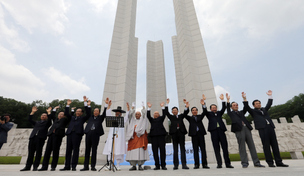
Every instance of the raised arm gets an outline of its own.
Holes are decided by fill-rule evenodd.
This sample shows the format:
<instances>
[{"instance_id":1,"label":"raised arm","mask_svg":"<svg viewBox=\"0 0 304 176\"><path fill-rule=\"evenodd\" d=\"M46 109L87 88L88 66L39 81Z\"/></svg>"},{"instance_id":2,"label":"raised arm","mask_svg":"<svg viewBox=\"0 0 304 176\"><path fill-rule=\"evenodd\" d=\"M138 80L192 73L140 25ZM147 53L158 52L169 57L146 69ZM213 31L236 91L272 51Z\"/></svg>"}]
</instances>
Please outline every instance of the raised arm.
<instances>
[{"instance_id":1,"label":"raised arm","mask_svg":"<svg viewBox=\"0 0 304 176\"><path fill-rule=\"evenodd\" d=\"M150 114L152 105L149 101L147 104L148 107L147 112L147 117L150 122L154 119L151 117L151 112Z\"/></svg>"},{"instance_id":2,"label":"raised arm","mask_svg":"<svg viewBox=\"0 0 304 176\"><path fill-rule=\"evenodd\" d=\"M146 110L144 104L144 102L142 102L142 110L141 111L143 119L144 118L146 118Z\"/></svg>"},{"instance_id":3,"label":"raised arm","mask_svg":"<svg viewBox=\"0 0 304 176\"><path fill-rule=\"evenodd\" d=\"M226 93L227 105L227 113L230 117L231 113L232 113L230 107L231 109L230 102L230 95L229 97L228 93Z\"/></svg>"},{"instance_id":4,"label":"raised arm","mask_svg":"<svg viewBox=\"0 0 304 176\"><path fill-rule=\"evenodd\" d=\"M168 105L170 101L169 97L168 99L167 97L167 103L165 107L165 110L163 111L167 117L171 120L172 115L169 113L168 109Z\"/></svg>"},{"instance_id":5,"label":"raised arm","mask_svg":"<svg viewBox=\"0 0 304 176\"><path fill-rule=\"evenodd\" d=\"M106 115L107 109L109 105L110 101L111 102L108 97L107 99L106 97L104 110L101 116L102 117L104 117L105 119Z\"/></svg>"},{"instance_id":6,"label":"raised arm","mask_svg":"<svg viewBox=\"0 0 304 176\"><path fill-rule=\"evenodd\" d=\"M72 117L69 111L70 109L70 105L72 102L69 98L67 101L67 104L65 108L64 114L68 119L72 119L70 118Z\"/></svg>"},{"instance_id":7,"label":"raised arm","mask_svg":"<svg viewBox=\"0 0 304 176\"><path fill-rule=\"evenodd\" d=\"M246 95L246 93L242 92L243 104L244 105L243 109L244 113L246 111L247 112L248 111L251 115L253 113L253 109L251 108L250 107L247 100Z\"/></svg>"},{"instance_id":8,"label":"raised arm","mask_svg":"<svg viewBox=\"0 0 304 176\"><path fill-rule=\"evenodd\" d=\"M204 116L202 117L206 116L208 111L207 111L205 102L206 98L204 94L203 93L202 98L200 102L202 106L203 111L202 112L201 116ZM205 111L204 109L205 107Z\"/></svg>"},{"instance_id":9,"label":"raised arm","mask_svg":"<svg viewBox=\"0 0 304 176\"><path fill-rule=\"evenodd\" d=\"M220 98L222 102L222 108L220 112L221 112L221 115L223 115L226 109L226 102L224 100L224 95L222 94L221 93Z\"/></svg>"},{"instance_id":10,"label":"raised arm","mask_svg":"<svg viewBox=\"0 0 304 176\"><path fill-rule=\"evenodd\" d=\"M34 114L35 114L35 111L36 113L38 109L35 105L34 107L33 105L32 110L30 114L28 119L31 124L33 125L37 124L35 123L37 122L32 119Z\"/></svg>"},{"instance_id":11,"label":"raised arm","mask_svg":"<svg viewBox=\"0 0 304 176\"><path fill-rule=\"evenodd\" d=\"M265 107L265 109L267 112L270 108L272 104L273 100L272 96L272 92L270 89L266 94L269 96L267 104Z\"/></svg>"},{"instance_id":12,"label":"raised arm","mask_svg":"<svg viewBox=\"0 0 304 176\"><path fill-rule=\"evenodd\" d=\"M48 120L46 121L48 121L48 125L52 125L51 124L53 120L52 116L51 115L52 107L48 107L46 111L47 111Z\"/></svg>"}]
</instances>

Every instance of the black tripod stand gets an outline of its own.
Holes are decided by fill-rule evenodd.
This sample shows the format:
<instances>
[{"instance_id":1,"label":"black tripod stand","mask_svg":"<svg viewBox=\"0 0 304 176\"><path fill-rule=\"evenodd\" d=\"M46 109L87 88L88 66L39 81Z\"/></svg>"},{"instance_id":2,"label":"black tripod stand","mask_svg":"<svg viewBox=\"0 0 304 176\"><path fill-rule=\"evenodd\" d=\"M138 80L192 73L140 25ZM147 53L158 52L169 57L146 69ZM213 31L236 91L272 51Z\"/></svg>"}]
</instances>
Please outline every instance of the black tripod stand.
<instances>
[{"instance_id":1,"label":"black tripod stand","mask_svg":"<svg viewBox=\"0 0 304 176\"><path fill-rule=\"evenodd\" d=\"M100 170L99 168L99 173L104 167L108 167L110 171L113 170L113 172L117 171L117 169L115 165L114 164L113 158L113 154L115 139L116 134L115 133L115 128L123 128L124 126L124 118L122 117L116 117L110 116L112 117L106 117L106 127L114 127L113 132L112 141L111 152L111 156L109 161L107 158L107 162Z\"/></svg>"}]
</instances>

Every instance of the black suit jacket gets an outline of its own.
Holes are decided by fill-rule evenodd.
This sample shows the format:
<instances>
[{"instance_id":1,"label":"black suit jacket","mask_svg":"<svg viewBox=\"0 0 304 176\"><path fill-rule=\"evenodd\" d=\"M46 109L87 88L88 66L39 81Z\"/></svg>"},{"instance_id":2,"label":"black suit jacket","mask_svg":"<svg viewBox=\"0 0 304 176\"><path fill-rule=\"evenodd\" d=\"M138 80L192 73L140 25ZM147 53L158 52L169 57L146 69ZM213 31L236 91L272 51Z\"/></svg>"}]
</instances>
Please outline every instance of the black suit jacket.
<instances>
[{"instance_id":1,"label":"black suit jacket","mask_svg":"<svg viewBox=\"0 0 304 176\"><path fill-rule=\"evenodd\" d=\"M198 133L202 135L206 135L207 134L204 126L202 122L202 121L205 116L203 112L201 115L197 115L196 118L197 119L196 121L194 116L188 116L187 114L186 118L189 122L189 134L187 135L191 136L195 136ZM199 130L197 132L197 128L198 126Z\"/></svg>"},{"instance_id":2,"label":"black suit jacket","mask_svg":"<svg viewBox=\"0 0 304 176\"><path fill-rule=\"evenodd\" d=\"M73 130L77 134L83 135L84 134L84 130L83 125L88 119L91 115L91 108L85 108L86 110L86 116L79 116L81 117L71 116L71 114L69 112L69 107L66 107L64 113L66 117L71 118L71 119L70 123L66 132L66 135L71 134Z\"/></svg>"},{"instance_id":3,"label":"black suit jacket","mask_svg":"<svg viewBox=\"0 0 304 176\"><path fill-rule=\"evenodd\" d=\"M262 107L261 109L253 109L249 107L248 102L249 101L243 102L244 106L249 113L250 113L254 120L255 128L256 129L262 129L266 127L267 123L266 118L270 124L273 128L275 128L275 124L274 126L273 122L268 113L268 111L272 105L273 99L268 99L268 100L267 104L265 108Z\"/></svg>"},{"instance_id":4,"label":"black suit jacket","mask_svg":"<svg viewBox=\"0 0 304 176\"><path fill-rule=\"evenodd\" d=\"M149 121L151 124L150 132L149 135L150 137L157 136L163 136L167 135L167 132L164 127L163 124L164 121L166 116L164 115L165 113L165 109L163 109L162 112L163 114L157 118L155 118L151 117L151 113L149 109L147 112L147 117Z\"/></svg>"},{"instance_id":5,"label":"black suit jacket","mask_svg":"<svg viewBox=\"0 0 304 176\"><path fill-rule=\"evenodd\" d=\"M232 122L231 127L231 131L234 132L241 131L243 127L242 120L250 131L251 130L253 129L249 122L246 118L245 115L247 111L244 106L243 110L239 111L238 112L238 113L234 111L231 111L230 107L230 103L227 103L227 113L229 117L230 117Z\"/></svg>"},{"instance_id":6,"label":"black suit jacket","mask_svg":"<svg viewBox=\"0 0 304 176\"><path fill-rule=\"evenodd\" d=\"M44 121L40 120L42 121L35 121L31 118L33 118L33 115L29 115L28 121L29 119L29 121L34 127L30 135L30 139L34 137L37 133L37 137L39 138L46 139L47 137L48 130L49 128L52 124L52 119L50 115L48 115L48 119Z\"/></svg>"},{"instance_id":7,"label":"black suit jacket","mask_svg":"<svg viewBox=\"0 0 304 176\"><path fill-rule=\"evenodd\" d=\"M59 136L64 137L65 135L65 129L67 125L70 121L71 120L71 116L67 117L66 117L59 119L55 117L56 111L52 111L51 115L52 119L54 119L53 125L51 126L50 130L49 130L47 135L50 135L54 132L54 134ZM55 130L55 132L53 131Z\"/></svg>"},{"instance_id":8,"label":"black suit jacket","mask_svg":"<svg viewBox=\"0 0 304 176\"><path fill-rule=\"evenodd\" d=\"M219 125L219 129L220 127L223 131L227 131L227 129L224 123L223 124L222 115L224 114L226 107L226 103L224 102L222 102L222 107L221 111L217 111L216 114L213 112L209 111L208 112L206 107L204 108L203 106L203 115L206 115L209 121L208 126L208 130L209 132L217 129L217 122Z\"/></svg>"},{"instance_id":9,"label":"black suit jacket","mask_svg":"<svg viewBox=\"0 0 304 176\"><path fill-rule=\"evenodd\" d=\"M84 133L86 134L90 132L93 125L94 123L95 130L93 130L97 135L101 136L105 133L104 132L102 124L106 116L106 113L107 107L105 107L103 112L102 115L98 115L95 119L94 116L94 115L90 117L87 123Z\"/></svg>"},{"instance_id":10,"label":"black suit jacket","mask_svg":"<svg viewBox=\"0 0 304 176\"><path fill-rule=\"evenodd\" d=\"M178 117L178 119L176 116L172 115L168 112L168 108L166 105L165 110L165 112L166 116L170 119L171 125L169 130L169 134L171 135L177 132L177 127L179 123L179 129L183 134L187 134L187 131L184 124L183 120L185 117L189 112L189 108L188 107L186 111L185 109L183 114L179 114Z\"/></svg>"}]
</instances>

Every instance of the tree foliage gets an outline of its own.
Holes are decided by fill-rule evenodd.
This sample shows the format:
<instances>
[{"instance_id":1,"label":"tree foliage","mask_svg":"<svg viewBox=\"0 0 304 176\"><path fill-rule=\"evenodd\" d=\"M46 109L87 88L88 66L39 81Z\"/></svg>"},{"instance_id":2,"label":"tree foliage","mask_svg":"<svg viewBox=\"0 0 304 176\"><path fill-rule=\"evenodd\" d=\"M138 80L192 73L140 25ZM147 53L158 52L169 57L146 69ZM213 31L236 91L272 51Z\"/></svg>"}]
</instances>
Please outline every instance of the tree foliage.
<instances>
[{"instance_id":1,"label":"tree foliage","mask_svg":"<svg viewBox=\"0 0 304 176\"><path fill-rule=\"evenodd\" d=\"M57 113L60 111L64 111L65 105L66 107L66 101L68 100L60 100L56 99L49 103L45 102L41 100L37 100L27 104L26 103L14 100L15 99L4 98L0 95L0 114L1 116L6 113L10 114L11 116L11 121L12 121L16 124L18 128L31 128L32 126L28 121L28 117L30 113L33 106L37 106L39 110L35 113L34 120L36 119L39 120L42 113L46 112L46 109L50 106L54 108L56 106L60 106L59 111L57 109ZM77 100L72 100L71 107L81 108L84 109L84 106L83 101L80 101L76 99ZM100 108L100 105L97 104L93 102L91 102L91 109Z\"/></svg>"}]
</instances>

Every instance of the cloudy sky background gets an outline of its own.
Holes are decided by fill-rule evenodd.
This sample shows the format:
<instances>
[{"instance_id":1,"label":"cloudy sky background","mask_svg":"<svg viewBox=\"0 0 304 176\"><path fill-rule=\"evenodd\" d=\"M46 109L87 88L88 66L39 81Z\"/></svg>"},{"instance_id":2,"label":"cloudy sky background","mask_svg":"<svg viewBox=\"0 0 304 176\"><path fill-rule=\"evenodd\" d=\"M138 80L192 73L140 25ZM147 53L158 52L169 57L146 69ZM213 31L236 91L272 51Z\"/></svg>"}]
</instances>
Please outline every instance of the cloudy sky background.
<instances>
[{"instance_id":1,"label":"cloudy sky background","mask_svg":"<svg viewBox=\"0 0 304 176\"><path fill-rule=\"evenodd\" d=\"M81 99L84 94L97 103L101 104L113 28L117 4L117 0L30 0L26 1L12 0L0 0L0 96L11 98L28 103L34 100L52 101L54 99ZM304 0L257 0L253 1L233 0L194 0L194 3L204 42L215 88L217 94L229 92L233 100L241 102L241 92L245 91L250 101L257 98L261 99L263 104L267 100L266 91L272 89L274 94L274 104L283 104L294 96L304 92L304 47ZM137 106L146 96L146 77L145 73L146 57L146 40L163 40L164 44L167 88L167 94L172 100L172 104L178 105L171 37L176 34L173 6L173 0L138 0L137 7L137 14L136 35L139 39L137 97Z\"/></svg>"}]
</instances>

